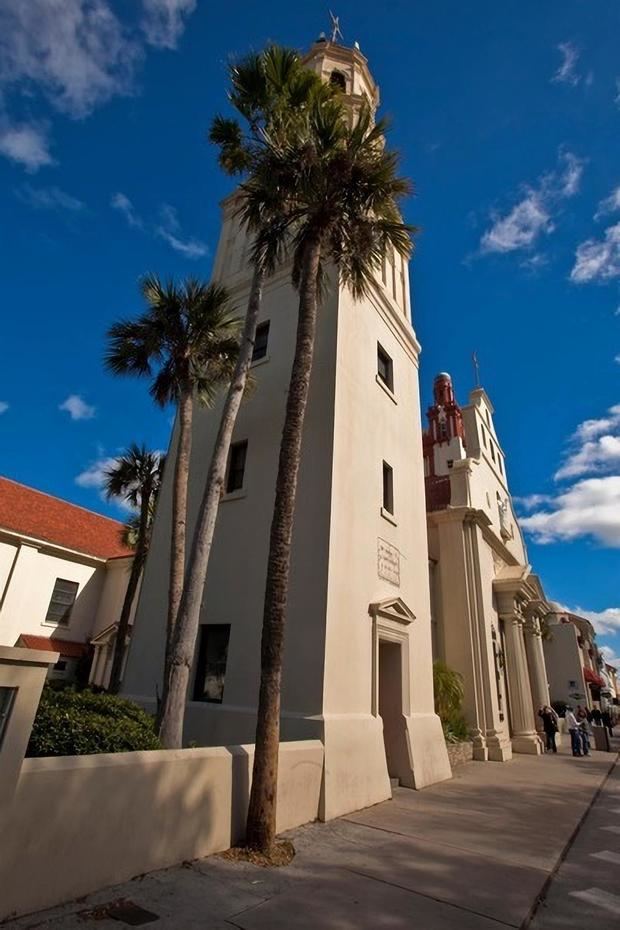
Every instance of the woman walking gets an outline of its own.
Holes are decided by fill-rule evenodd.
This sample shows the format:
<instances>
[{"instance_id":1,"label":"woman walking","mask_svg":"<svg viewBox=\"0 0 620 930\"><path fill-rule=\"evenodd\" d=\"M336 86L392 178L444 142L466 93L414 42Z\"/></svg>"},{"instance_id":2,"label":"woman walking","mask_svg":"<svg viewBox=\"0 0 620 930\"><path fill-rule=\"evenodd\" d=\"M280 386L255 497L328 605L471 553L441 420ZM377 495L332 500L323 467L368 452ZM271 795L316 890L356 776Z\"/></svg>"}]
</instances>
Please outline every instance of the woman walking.
<instances>
[{"instance_id":1,"label":"woman walking","mask_svg":"<svg viewBox=\"0 0 620 930\"><path fill-rule=\"evenodd\" d=\"M557 753L557 749L555 741L559 727L557 714L549 705L544 705L537 713L542 720L546 739L546 751L549 752Z\"/></svg>"}]
</instances>

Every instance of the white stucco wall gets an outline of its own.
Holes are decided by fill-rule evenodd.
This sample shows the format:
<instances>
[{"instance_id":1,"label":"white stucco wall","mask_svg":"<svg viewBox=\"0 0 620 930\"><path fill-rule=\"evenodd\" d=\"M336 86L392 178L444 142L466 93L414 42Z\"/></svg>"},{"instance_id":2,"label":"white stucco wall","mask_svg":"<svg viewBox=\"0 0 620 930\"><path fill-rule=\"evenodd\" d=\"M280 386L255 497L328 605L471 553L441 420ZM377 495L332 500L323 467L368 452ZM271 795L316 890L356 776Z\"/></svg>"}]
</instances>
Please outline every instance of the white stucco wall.
<instances>
[{"instance_id":1,"label":"white stucco wall","mask_svg":"<svg viewBox=\"0 0 620 930\"><path fill-rule=\"evenodd\" d=\"M0 920L58 904L144 873L226 849L243 837L254 751L253 746L142 752L105 755L26 759L13 797L0 799ZM317 818L323 763L323 747L318 740L280 745L277 827L279 833Z\"/></svg>"},{"instance_id":2,"label":"white stucco wall","mask_svg":"<svg viewBox=\"0 0 620 930\"><path fill-rule=\"evenodd\" d=\"M64 554L21 542L20 546L3 546L0 552L0 571L6 576L6 565L11 561L12 567L8 581L5 585L0 610L0 644L13 646L20 635L25 633L48 637L55 636L81 642L88 642L92 631L106 574L105 562L69 553ZM45 619L54 587L57 578L77 582L79 586L78 593L68 624L45 623Z\"/></svg>"},{"instance_id":3,"label":"white stucco wall","mask_svg":"<svg viewBox=\"0 0 620 930\"><path fill-rule=\"evenodd\" d=\"M102 585L91 637L96 635L111 624L117 622L120 616L128 584L132 561L131 557L109 559L105 568L105 574ZM130 622L132 622L138 599L137 595L130 616Z\"/></svg>"},{"instance_id":4,"label":"white stucco wall","mask_svg":"<svg viewBox=\"0 0 620 930\"><path fill-rule=\"evenodd\" d=\"M585 704L587 697L586 686L583 673L583 662L581 650L578 643L578 630L570 623L554 623L549 626L550 638L544 641L544 651L550 691L551 701L562 701L574 706L578 703ZM571 686L571 681L576 683L576 687ZM577 693L581 697L574 697Z\"/></svg>"}]
</instances>

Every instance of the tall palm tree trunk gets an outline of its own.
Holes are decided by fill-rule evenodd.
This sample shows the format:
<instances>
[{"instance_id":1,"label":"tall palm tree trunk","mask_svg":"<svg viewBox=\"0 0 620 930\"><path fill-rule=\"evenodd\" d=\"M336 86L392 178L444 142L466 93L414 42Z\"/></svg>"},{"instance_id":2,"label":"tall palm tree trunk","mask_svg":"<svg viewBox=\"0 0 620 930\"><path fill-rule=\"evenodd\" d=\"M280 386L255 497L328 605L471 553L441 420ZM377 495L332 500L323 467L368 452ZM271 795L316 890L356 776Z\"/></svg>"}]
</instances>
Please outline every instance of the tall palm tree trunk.
<instances>
[{"instance_id":1,"label":"tall palm tree trunk","mask_svg":"<svg viewBox=\"0 0 620 930\"><path fill-rule=\"evenodd\" d=\"M129 628L129 622L132 608L146 556L146 540L151 499L151 488L144 487L141 495L140 518L137 543L118 626L108 689L110 693L115 694L119 692L122 679L126 641Z\"/></svg>"},{"instance_id":2,"label":"tall palm tree trunk","mask_svg":"<svg viewBox=\"0 0 620 930\"><path fill-rule=\"evenodd\" d=\"M185 570L185 563L187 520L187 501L192 439L193 398L190 390L182 395L179 402L179 440L176 454L173 484L171 549L169 583L168 615L167 619L164 670L164 691L159 712L161 713L168 684L173 635L182 595Z\"/></svg>"},{"instance_id":3,"label":"tall palm tree trunk","mask_svg":"<svg viewBox=\"0 0 620 930\"><path fill-rule=\"evenodd\" d=\"M238 358L224 405L197 520L182 598L174 630L167 681L162 702L160 736L164 748L180 748L182 744L183 724L187 693L200 617L200 610L219 505L224 485L228 455L236 420L246 386L248 373L252 358L264 278L262 270L256 266L253 276Z\"/></svg>"},{"instance_id":4,"label":"tall palm tree trunk","mask_svg":"<svg viewBox=\"0 0 620 930\"><path fill-rule=\"evenodd\" d=\"M280 450L274 511L271 526L261 645L261 674L252 783L247 822L246 841L248 846L269 853L275 840L280 718L281 684L292 536L305 413L308 399L314 352L318 299L317 275L320 258L320 242L318 238L306 245L301 281L297 335Z\"/></svg>"}]
</instances>

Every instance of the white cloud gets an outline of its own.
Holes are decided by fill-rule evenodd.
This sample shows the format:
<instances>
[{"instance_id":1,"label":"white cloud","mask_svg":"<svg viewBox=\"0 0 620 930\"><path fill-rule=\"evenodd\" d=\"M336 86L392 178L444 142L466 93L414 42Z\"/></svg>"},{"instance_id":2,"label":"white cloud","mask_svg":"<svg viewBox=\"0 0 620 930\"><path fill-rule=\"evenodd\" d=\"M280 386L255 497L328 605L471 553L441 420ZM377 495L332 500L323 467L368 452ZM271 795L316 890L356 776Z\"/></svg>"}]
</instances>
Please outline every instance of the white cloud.
<instances>
[{"instance_id":1,"label":"white cloud","mask_svg":"<svg viewBox=\"0 0 620 930\"><path fill-rule=\"evenodd\" d=\"M28 184L24 185L16 190L16 196L22 201L35 209L66 210L72 212L78 212L84 209L85 203L55 186L39 188L35 188Z\"/></svg>"},{"instance_id":2,"label":"white cloud","mask_svg":"<svg viewBox=\"0 0 620 930\"><path fill-rule=\"evenodd\" d=\"M584 167L584 162L568 150L560 150L557 168L541 176L535 186L526 185L520 200L504 215L496 213L492 214L493 225L482 235L480 246L480 254L499 253L507 253L531 248L542 236L552 233L555 228L553 214L562 200L571 198L578 192ZM530 261L529 268L538 268L545 262L545 257L538 252Z\"/></svg>"},{"instance_id":3,"label":"white cloud","mask_svg":"<svg viewBox=\"0 0 620 930\"><path fill-rule=\"evenodd\" d=\"M570 274L571 281L578 283L601 282L620 276L620 222L607 228L602 239L589 239L579 245L576 250L575 263Z\"/></svg>"},{"instance_id":4,"label":"white cloud","mask_svg":"<svg viewBox=\"0 0 620 930\"><path fill-rule=\"evenodd\" d=\"M609 194L609 196L600 201L594 219L597 220L604 216L620 211L620 184Z\"/></svg>"},{"instance_id":5,"label":"white cloud","mask_svg":"<svg viewBox=\"0 0 620 930\"><path fill-rule=\"evenodd\" d=\"M128 224L132 227L142 229L144 225L142 220L136 212L132 202L123 192L117 192L111 197L110 206L121 213L125 218Z\"/></svg>"},{"instance_id":6,"label":"white cloud","mask_svg":"<svg viewBox=\"0 0 620 930\"><path fill-rule=\"evenodd\" d=\"M117 457L101 457L89 465L86 469L76 476L75 483L81 487L102 490L106 479L106 472L117 464Z\"/></svg>"},{"instance_id":7,"label":"white cloud","mask_svg":"<svg viewBox=\"0 0 620 930\"><path fill-rule=\"evenodd\" d=\"M554 227L549 213L537 192L533 190L529 190L525 197L504 217L496 217L493 226L485 232L481 240L481 253L497 252L505 253L531 246L541 233L549 233L553 231Z\"/></svg>"},{"instance_id":8,"label":"white cloud","mask_svg":"<svg viewBox=\"0 0 620 930\"><path fill-rule=\"evenodd\" d=\"M614 429L620 430L620 404L610 407L605 417L595 419L590 419L586 420L579 425L572 438L578 440L586 441Z\"/></svg>"},{"instance_id":9,"label":"white cloud","mask_svg":"<svg viewBox=\"0 0 620 930\"><path fill-rule=\"evenodd\" d=\"M132 202L125 194L118 192L111 198L111 206L122 214L130 226L137 228L164 240L176 251L189 259L195 259L203 257L209 253L209 248L206 243L196 238L183 236L176 209L168 204L163 204L159 209L159 223L153 226L146 224L136 211Z\"/></svg>"},{"instance_id":10,"label":"white cloud","mask_svg":"<svg viewBox=\"0 0 620 930\"><path fill-rule=\"evenodd\" d=\"M9 159L22 165L27 171L34 173L41 167L54 164L54 160L50 153L46 130L40 124L8 124L6 118L3 117L0 127L0 153Z\"/></svg>"},{"instance_id":11,"label":"white cloud","mask_svg":"<svg viewBox=\"0 0 620 930\"><path fill-rule=\"evenodd\" d=\"M580 538L590 537L605 545L620 549L620 476L607 476L600 478L588 478L579 481L551 500L546 509L541 510L521 519L521 525L537 542L545 544L560 541L569 541Z\"/></svg>"},{"instance_id":12,"label":"white cloud","mask_svg":"<svg viewBox=\"0 0 620 930\"><path fill-rule=\"evenodd\" d=\"M6 402L2 401L0 401L0 415L4 413L8 410L10 405Z\"/></svg>"},{"instance_id":13,"label":"white cloud","mask_svg":"<svg viewBox=\"0 0 620 930\"><path fill-rule=\"evenodd\" d=\"M556 472L554 476L556 480L588 474L604 472L620 467L620 436L605 435L593 440L585 442L579 450L570 455L566 462Z\"/></svg>"},{"instance_id":14,"label":"white cloud","mask_svg":"<svg viewBox=\"0 0 620 930\"><path fill-rule=\"evenodd\" d=\"M526 510L531 510L540 505L552 501L553 498L549 495L543 494L530 494L532 495L520 496L514 496L513 501L516 505L521 507Z\"/></svg>"},{"instance_id":15,"label":"white cloud","mask_svg":"<svg viewBox=\"0 0 620 930\"><path fill-rule=\"evenodd\" d=\"M583 421L577 428L572 436L569 451L564 462L554 475L556 480L577 477L588 474L598 474L611 471L620 466L620 403L610 407L603 417Z\"/></svg>"},{"instance_id":16,"label":"white cloud","mask_svg":"<svg viewBox=\"0 0 620 930\"><path fill-rule=\"evenodd\" d=\"M550 263L547 256L542 253L535 253L526 257L520 262L520 266L533 274L535 274Z\"/></svg>"},{"instance_id":17,"label":"white cloud","mask_svg":"<svg viewBox=\"0 0 620 930\"><path fill-rule=\"evenodd\" d=\"M140 46L132 40L106 0L63 0L57 3L46 0L3 0L0 10L0 57L3 63L0 78L4 86L19 85L27 89L35 87L45 95L56 109L74 118L81 118L115 95L131 92L134 68L141 55Z\"/></svg>"},{"instance_id":18,"label":"white cloud","mask_svg":"<svg viewBox=\"0 0 620 930\"><path fill-rule=\"evenodd\" d=\"M182 240L169 231L162 227L158 227L157 234L163 239L175 250L187 258L192 259L197 259L203 257L208 254L209 250L208 246L200 240L191 238Z\"/></svg>"},{"instance_id":19,"label":"white cloud","mask_svg":"<svg viewBox=\"0 0 620 930\"><path fill-rule=\"evenodd\" d=\"M0 133L0 153L23 164L29 171L53 163L45 136L35 127L24 125L8 115L11 105L21 106L24 96L41 96L57 111L73 119L82 119L114 97L134 93L136 73L144 57L144 42L158 47L175 48L187 18L196 7L196 0L142 0L143 19L131 25L122 21L115 9L122 10L130 4L117 4L112 0L1 0L0 5L0 113L4 124Z\"/></svg>"},{"instance_id":20,"label":"white cloud","mask_svg":"<svg viewBox=\"0 0 620 930\"><path fill-rule=\"evenodd\" d=\"M620 78L616 78L616 94L614 98L614 102L619 108L620 106Z\"/></svg>"},{"instance_id":21,"label":"white cloud","mask_svg":"<svg viewBox=\"0 0 620 930\"><path fill-rule=\"evenodd\" d=\"M144 14L142 20L142 26L148 43L156 47L174 49L185 27L184 17L191 15L196 7L196 0L143 0Z\"/></svg>"},{"instance_id":22,"label":"white cloud","mask_svg":"<svg viewBox=\"0 0 620 930\"><path fill-rule=\"evenodd\" d=\"M565 164L564 170L557 175L553 173L546 176L545 181L545 187L548 194L553 195L554 189L559 196L563 198L569 198L577 194L579 190L585 162L569 151L563 151L559 157Z\"/></svg>"},{"instance_id":23,"label":"white cloud","mask_svg":"<svg viewBox=\"0 0 620 930\"><path fill-rule=\"evenodd\" d=\"M522 527L538 542L545 543L590 537L605 545L620 548L620 404L614 404L602 417L588 419L579 424L572 436L563 462L554 475L554 479L572 481L563 491L555 495L534 494L515 500L530 514L520 519Z\"/></svg>"},{"instance_id":24,"label":"white cloud","mask_svg":"<svg viewBox=\"0 0 620 930\"><path fill-rule=\"evenodd\" d=\"M576 67L579 57L579 51L573 42L563 42L558 45L557 50L561 53L562 59L560 65L551 80L556 83L567 83L576 87L580 80L580 76L576 71Z\"/></svg>"},{"instance_id":25,"label":"white cloud","mask_svg":"<svg viewBox=\"0 0 620 930\"><path fill-rule=\"evenodd\" d=\"M59 405L59 410L68 412L72 420L77 421L91 419L95 416L96 410L94 406L89 405L78 395L73 394L68 396L64 402Z\"/></svg>"},{"instance_id":26,"label":"white cloud","mask_svg":"<svg viewBox=\"0 0 620 930\"><path fill-rule=\"evenodd\" d=\"M610 608L605 611L595 614L585 615L593 624L597 633L604 635L617 632L620 628L620 608ZM600 645L599 650L602 655L605 662L617 668L620 668L620 658L616 656L616 650L610 646L604 645ZM600 617L606 614L611 614L612 625L611 629L607 628L599 629L591 616Z\"/></svg>"}]
</instances>

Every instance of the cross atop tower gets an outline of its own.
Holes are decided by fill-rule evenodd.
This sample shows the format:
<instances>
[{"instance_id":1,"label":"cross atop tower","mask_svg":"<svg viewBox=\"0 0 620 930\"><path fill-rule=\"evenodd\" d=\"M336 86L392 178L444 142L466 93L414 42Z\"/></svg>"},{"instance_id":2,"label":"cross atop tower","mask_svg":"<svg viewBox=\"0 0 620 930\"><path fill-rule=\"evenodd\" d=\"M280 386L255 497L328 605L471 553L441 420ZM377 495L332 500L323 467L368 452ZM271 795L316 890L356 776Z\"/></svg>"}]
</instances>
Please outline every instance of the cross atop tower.
<instances>
[{"instance_id":1,"label":"cross atop tower","mask_svg":"<svg viewBox=\"0 0 620 930\"><path fill-rule=\"evenodd\" d=\"M331 42L336 44L338 39L338 38L343 39L343 35L339 23L339 17L334 15L330 10L329 14L331 21L332 27L331 38Z\"/></svg>"}]
</instances>

